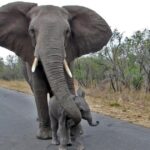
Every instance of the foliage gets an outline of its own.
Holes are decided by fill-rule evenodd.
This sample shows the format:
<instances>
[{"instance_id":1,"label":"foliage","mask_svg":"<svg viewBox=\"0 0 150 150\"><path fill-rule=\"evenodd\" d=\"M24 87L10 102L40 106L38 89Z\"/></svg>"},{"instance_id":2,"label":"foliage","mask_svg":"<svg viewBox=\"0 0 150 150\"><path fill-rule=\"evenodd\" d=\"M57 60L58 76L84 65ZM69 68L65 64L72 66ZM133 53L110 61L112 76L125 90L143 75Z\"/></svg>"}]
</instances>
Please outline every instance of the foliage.
<instances>
[{"instance_id":1,"label":"foliage","mask_svg":"<svg viewBox=\"0 0 150 150\"><path fill-rule=\"evenodd\" d=\"M9 55L8 55L6 59L6 63L4 63L4 61L1 57L0 60L0 79L9 80L18 80L23 79L22 71L21 67L22 69L21 65L21 61L17 56Z\"/></svg>"},{"instance_id":2,"label":"foliage","mask_svg":"<svg viewBox=\"0 0 150 150\"><path fill-rule=\"evenodd\" d=\"M113 34L107 46L102 49L102 50L95 54L84 57L79 58L76 62L75 65L75 77L79 82L81 84L86 87L93 86L99 86L103 80L105 80L109 81L110 87L115 91L121 91L124 87L129 89L133 88L137 90L141 89L143 87L146 91L150 91L150 30L144 29L146 30L135 32L130 38L128 37L124 37L123 34L119 33L118 30L114 30Z\"/></svg>"},{"instance_id":3,"label":"foliage","mask_svg":"<svg viewBox=\"0 0 150 150\"><path fill-rule=\"evenodd\" d=\"M133 86L136 90L140 90L142 86L143 81L143 77L141 75L137 75L133 77L132 82Z\"/></svg>"}]
</instances>

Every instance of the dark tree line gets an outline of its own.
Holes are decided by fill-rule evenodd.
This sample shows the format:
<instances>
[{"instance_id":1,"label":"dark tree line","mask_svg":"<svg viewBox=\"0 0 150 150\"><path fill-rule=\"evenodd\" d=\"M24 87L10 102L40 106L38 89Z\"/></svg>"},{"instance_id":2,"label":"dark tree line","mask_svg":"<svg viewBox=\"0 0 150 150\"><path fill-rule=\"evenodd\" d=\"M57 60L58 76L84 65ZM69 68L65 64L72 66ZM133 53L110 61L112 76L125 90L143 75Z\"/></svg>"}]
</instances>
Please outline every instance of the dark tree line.
<instances>
[{"instance_id":1,"label":"dark tree line","mask_svg":"<svg viewBox=\"0 0 150 150\"><path fill-rule=\"evenodd\" d=\"M79 82L82 85L86 87L93 86L99 86L100 83L104 83L101 81L108 81L111 87L114 91L120 91L124 88L128 88L129 89L133 88L137 90L144 88L145 90L150 92L150 30L146 29L142 31L138 31L135 33L130 37L125 37L120 33L116 30L114 30L113 35L108 44L105 48L99 52L93 55L90 55L86 57L82 57L77 60L75 64L75 77Z\"/></svg>"}]
</instances>

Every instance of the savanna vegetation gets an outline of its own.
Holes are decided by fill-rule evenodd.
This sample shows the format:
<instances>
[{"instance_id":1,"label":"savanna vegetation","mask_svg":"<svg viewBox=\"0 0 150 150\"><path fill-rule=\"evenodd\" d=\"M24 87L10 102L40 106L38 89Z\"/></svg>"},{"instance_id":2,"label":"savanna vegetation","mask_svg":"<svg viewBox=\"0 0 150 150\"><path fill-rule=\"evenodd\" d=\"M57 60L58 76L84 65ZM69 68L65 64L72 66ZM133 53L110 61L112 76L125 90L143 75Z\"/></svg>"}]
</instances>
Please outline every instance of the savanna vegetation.
<instances>
[{"instance_id":1,"label":"savanna vegetation","mask_svg":"<svg viewBox=\"0 0 150 150\"><path fill-rule=\"evenodd\" d=\"M113 35L109 43L102 50L97 53L82 57L76 60L74 67L74 72L76 87L79 85L85 89L86 93L87 100L90 105L92 110L98 112L135 123L150 127L150 30L146 29L145 30L136 32L130 37L125 37L122 32L121 34L118 30L114 30ZM30 93L30 89L29 88L23 79L21 68L21 61L15 56L8 56L5 62L4 62L3 58L0 58L0 86Z\"/></svg>"},{"instance_id":2,"label":"savanna vegetation","mask_svg":"<svg viewBox=\"0 0 150 150\"><path fill-rule=\"evenodd\" d=\"M22 68L22 64L20 59L16 56L12 55L8 55L5 62L4 61L4 60L1 56L0 59L0 79L7 80L7 81L14 80L23 80Z\"/></svg>"},{"instance_id":3,"label":"savanna vegetation","mask_svg":"<svg viewBox=\"0 0 150 150\"><path fill-rule=\"evenodd\" d=\"M83 87L97 87L104 86L106 82L107 83L109 84L110 89L111 89L115 92L119 91L121 92L125 88L129 90L133 89L136 90L140 90L142 89L146 91L146 92L150 92L150 30L145 29L144 31L138 31L133 35L129 38L124 36L116 30L113 33L113 35L110 41L106 47L102 50L95 54L85 57L80 58L76 61L74 71L75 77Z\"/></svg>"}]
</instances>

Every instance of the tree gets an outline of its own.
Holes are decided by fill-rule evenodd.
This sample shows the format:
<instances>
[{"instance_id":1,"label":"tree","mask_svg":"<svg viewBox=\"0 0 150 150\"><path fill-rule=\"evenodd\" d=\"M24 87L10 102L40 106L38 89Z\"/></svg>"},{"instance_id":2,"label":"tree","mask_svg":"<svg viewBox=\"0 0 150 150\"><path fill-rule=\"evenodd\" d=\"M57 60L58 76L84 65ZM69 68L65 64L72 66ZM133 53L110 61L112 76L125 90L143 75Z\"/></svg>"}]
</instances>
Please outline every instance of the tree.
<instances>
[{"instance_id":1,"label":"tree","mask_svg":"<svg viewBox=\"0 0 150 150\"><path fill-rule=\"evenodd\" d=\"M118 30L114 30L113 34L107 46L104 47L104 49L95 54L94 54L78 59L75 64L75 76L77 80L79 80L80 83L85 86L89 86L93 85L97 86L102 80L109 79L110 83L111 86L114 91L121 91L123 87L130 89L133 88L137 90L139 90L143 87L147 90L145 91L150 91L150 31L146 29L145 30L136 32L130 37L124 37L122 33L121 32L120 34ZM144 84L145 82L145 87L143 86Z\"/></svg>"},{"instance_id":2,"label":"tree","mask_svg":"<svg viewBox=\"0 0 150 150\"><path fill-rule=\"evenodd\" d=\"M8 55L6 59L6 63L3 62L5 61L0 61L0 67L2 63L3 65L3 70L1 70L0 78L7 80L14 80L23 79L22 70L22 64L20 59L16 56L12 55Z\"/></svg>"},{"instance_id":3,"label":"tree","mask_svg":"<svg viewBox=\"0 0 150 150\"><path fill-rule=\"evenodd\" d=\"M141 31L137 31L132 37L132 48L135 53L137 57L137 61L135 61L139 64L140 68L140 73L143 78L144 76L145 81L146 91L150 92L150 30L144 29L146 30Z\"/></svg>"},{"instance_id":4,"label":"tree","mask_svg":"<svg viewBox=\"0 0 150 150\"><path fill-rule=\"evenodd\" d=\"M4 61L2 57L0 57L0 75L1 75L4 69Z\"/></svg>"}]
</instances>

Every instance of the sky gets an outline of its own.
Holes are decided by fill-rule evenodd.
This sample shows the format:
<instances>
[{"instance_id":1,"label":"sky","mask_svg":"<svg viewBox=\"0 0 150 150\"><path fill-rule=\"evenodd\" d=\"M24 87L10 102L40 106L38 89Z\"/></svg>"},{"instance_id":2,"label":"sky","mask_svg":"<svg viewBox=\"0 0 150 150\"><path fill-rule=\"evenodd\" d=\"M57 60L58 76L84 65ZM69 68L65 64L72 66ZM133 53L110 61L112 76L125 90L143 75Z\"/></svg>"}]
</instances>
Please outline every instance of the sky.
<instances>
[{"instance_id":1,"label":"sky","mask_svg":"<svg viewBox=\"0 0 150 150\"><path fill-rule=\"evenodd\" d=\"M131 36L134 32L138 30L142 30L146 28L150 29L150 0L23 0L26 2L31 2L38 3L38 5L54 5L58 6L71 5L79 5L87 7L94 10L104 18L110 26L112 30L117 29L118 29L118 31L122 33L123 32L125 36ZM10 54L14 54L9 51L0 47L0 57L5 57ZM1 0L0 2L0 6L4 5L11 2L14 2L14 0Z\"/></svg>"}]
</instances>

